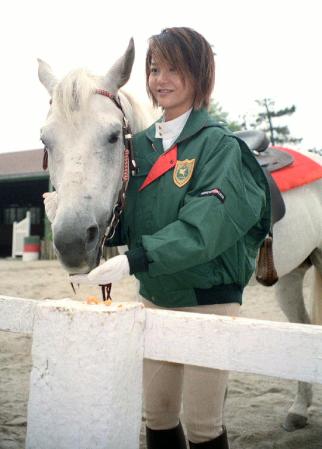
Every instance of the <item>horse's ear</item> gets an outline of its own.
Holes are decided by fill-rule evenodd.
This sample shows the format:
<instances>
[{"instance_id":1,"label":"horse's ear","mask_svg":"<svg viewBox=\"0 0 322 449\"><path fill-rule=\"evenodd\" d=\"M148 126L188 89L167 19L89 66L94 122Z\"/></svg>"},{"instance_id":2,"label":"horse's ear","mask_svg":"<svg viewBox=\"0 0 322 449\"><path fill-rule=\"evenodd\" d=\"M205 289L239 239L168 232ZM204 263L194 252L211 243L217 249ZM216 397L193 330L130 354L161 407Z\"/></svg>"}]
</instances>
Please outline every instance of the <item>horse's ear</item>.
<instances>
[{"instance_id":1,"label":"horse's ear","mask_svg":"<svg viewBox=\"0 0 322 449\"><path fill-rule=\"evenodd\" d=\"M134 41L132 37L127 49L123 56L118 59L111 68L108 72L105 77L105 84L108 89L117 91L120 88L129 80L133 65L134 61L135 53Z\"/></svg>"},{"instance_id":2,"label":"horse's ear","mask_svg":"<svg viewBox=\"0 0 322 449\"><path fill-rule=\"evenodd\" d=\"M57 84L57 80L53 74L51 67L44 61L40 59L38 59L38 76L41 83L42 83L52 97L53 90L56 84Z\"/></svg>"}]
</instances>

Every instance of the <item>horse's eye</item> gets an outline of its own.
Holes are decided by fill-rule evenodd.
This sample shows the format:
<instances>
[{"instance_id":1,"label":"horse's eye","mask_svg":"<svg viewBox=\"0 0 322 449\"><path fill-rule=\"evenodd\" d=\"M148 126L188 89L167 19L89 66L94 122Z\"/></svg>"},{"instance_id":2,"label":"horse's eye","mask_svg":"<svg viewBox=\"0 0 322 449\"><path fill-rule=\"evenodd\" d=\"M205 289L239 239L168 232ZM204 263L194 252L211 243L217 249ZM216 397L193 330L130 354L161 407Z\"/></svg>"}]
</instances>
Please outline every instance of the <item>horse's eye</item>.
<instances>
[{"instance_id":1,"label":"horse's eye","mask_svg":"<svg viewBox=\"0 0 322 449\"><path fill-rule=\"evenodd\" d=\"M116 133L112 133L109 137L108 142L114 144L112 143L116 143L118 139L119 135L119 132L114 132Z\"/></svg>"}]
</instances>

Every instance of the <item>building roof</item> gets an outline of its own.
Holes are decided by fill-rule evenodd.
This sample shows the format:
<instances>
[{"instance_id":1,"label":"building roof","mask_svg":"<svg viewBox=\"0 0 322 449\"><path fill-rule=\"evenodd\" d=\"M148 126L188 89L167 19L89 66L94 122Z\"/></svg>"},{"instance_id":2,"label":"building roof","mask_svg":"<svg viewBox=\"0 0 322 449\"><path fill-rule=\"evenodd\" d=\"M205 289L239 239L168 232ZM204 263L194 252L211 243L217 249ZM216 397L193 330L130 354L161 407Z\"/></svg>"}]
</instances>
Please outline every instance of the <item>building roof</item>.
<instances>
[{"instance_id":1,"label":"building roof","mask_svg":"<svg viewBox=\"0 0 322 449\"><path fill-rule=\"evenodd\" d=\"M33 150L29 150L16 152L4 153L0 153L0 181L31 178L38 177L49 177L48 172L44 171L42 167L43 153L43 149L37 149Z\"/></svg>"}]
</instances>

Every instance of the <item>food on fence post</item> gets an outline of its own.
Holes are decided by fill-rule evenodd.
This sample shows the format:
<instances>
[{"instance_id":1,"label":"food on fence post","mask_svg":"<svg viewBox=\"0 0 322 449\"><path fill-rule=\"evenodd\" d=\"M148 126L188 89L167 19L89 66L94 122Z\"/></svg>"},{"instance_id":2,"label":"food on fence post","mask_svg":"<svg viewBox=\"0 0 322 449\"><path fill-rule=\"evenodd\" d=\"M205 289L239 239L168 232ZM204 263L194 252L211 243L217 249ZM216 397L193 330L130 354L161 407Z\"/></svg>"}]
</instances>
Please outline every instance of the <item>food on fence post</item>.
<instances>
[{"instance_id":1,"label":"food on fence post","mask_svg":"<svg viewBox=\"0 0 322 449\"><path fill-rule=\"evenodd\" d=\"M96 296L92 295L88 295L85 300L86 304L103 304L107 306L111 305L112 304L112 300L111 299L107 299L106 301L99 300Z\"/></svg>"}]
</instances>

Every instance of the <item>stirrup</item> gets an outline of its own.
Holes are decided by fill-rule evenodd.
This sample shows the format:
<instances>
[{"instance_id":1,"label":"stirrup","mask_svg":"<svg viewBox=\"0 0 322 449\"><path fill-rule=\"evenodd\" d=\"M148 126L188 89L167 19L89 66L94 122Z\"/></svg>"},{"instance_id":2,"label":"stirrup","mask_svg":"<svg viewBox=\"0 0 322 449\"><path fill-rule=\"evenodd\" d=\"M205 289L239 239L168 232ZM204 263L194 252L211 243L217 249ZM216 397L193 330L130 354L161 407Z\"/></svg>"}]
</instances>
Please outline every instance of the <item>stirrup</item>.
<instances>
[{"instance_id":1,"label":"stirrup","mask_svg":"<svg viewBox=\"0 0 322 449\"><path fill-rule=\"evenodd\" d=\"M261 284L265 286L271 286L275 284L278 280L277 273L274 264L272 247L273 239L272 233L265 238L265 239L260 249L257 263L256 272L256 280Z\"/></svg>"}]
</instances>

